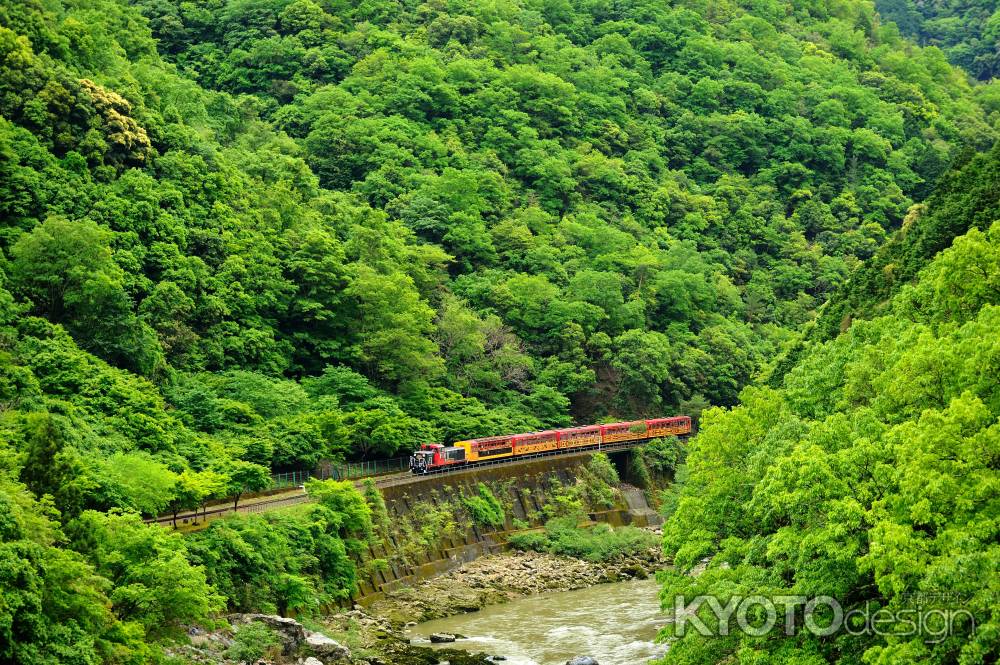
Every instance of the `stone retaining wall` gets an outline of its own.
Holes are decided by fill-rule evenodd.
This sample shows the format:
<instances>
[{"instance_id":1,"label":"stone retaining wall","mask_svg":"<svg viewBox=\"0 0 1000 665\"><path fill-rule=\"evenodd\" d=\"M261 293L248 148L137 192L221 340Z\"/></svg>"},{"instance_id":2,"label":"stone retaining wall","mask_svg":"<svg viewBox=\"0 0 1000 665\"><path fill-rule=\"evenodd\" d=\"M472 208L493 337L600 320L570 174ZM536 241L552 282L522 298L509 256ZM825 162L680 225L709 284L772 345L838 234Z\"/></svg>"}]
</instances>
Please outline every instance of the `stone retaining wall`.
<instances>
[{"instance_id":1,"label":"stone retaining wall","mask_svg":"<svg viewBox=\"0 0 1000 665\"><path fill-rule=\"evenodd\" d=\"M496 466L457 476L443 475L429 478L427 482L386 488L382 491L392 524L399 526L406 521L412 524L420 509L449 510L459 519L463 519L462 500L477 494L479 483L485 483L504 505L506 522L501 529L485 529L465 518L454 534L439 540L434 547L415 551L402 527L385 534L385 545L368 546L359 569L359 592L352 602L367 605L384 597L385 593L452 570L481 556L503 550L509 534L516 531L514 519L538 528L544 523L544 507L549 502L556 484L565 487L576 483L580 467L587 464L589 456L567 459L549 459L510 467ZM623 486L615 506L590 513L591 519L616 525L655 526L661 523L660 517L649 505L643 492L635 487ZM364 563L382 559L387 565L374 571Z\"/></svg>"}]
</instances>

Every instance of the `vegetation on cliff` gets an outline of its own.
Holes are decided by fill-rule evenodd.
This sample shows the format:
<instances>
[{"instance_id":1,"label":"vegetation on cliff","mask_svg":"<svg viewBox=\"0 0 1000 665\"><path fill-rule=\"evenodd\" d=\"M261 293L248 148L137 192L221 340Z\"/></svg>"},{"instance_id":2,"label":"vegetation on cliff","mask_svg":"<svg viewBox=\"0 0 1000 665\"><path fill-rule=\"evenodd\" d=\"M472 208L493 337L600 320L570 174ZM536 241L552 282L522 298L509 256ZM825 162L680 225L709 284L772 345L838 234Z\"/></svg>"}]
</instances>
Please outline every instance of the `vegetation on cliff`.
<instances>
[{"instance_id":1,"label":"vegetation on cliff","mask_svg":"<svg viewBox=\"0 0 1000 665\"><path fill-rule=\"evenodd\" d=\"M971 162L962 173L946 180L945 188L894 245L898 255L921 257L925 238L934 238L945 224L970 227L923 268L913 282L884 288L897 293L875 318L857 321L833 340L810 343L778 387L747 387L737 408L706 410L687 462L687 480L665 532L666 546L678 569L666 577L665 596L713 594L724 600L733 596L833 596L846 612L868 608L868 614L884 609L879 627L856 625L823 637L804 630L789 638L780 629L761 637L739 632L708 638L691 631L670 648L665 663L686 663L775 660L798 663L993 662L998 656L996 605L1000 492L1000 370L996 352L1000 322L1000 224L966 224L989 209L945 207L958 198L975 207L979 189L954 190L953 182L973 182L997 192L996 152ZM908 629L917 611L965 610L941 632L939 625ZM705 558L711 561L700 576L685 575Z\"/></svg>"}]
</instances>

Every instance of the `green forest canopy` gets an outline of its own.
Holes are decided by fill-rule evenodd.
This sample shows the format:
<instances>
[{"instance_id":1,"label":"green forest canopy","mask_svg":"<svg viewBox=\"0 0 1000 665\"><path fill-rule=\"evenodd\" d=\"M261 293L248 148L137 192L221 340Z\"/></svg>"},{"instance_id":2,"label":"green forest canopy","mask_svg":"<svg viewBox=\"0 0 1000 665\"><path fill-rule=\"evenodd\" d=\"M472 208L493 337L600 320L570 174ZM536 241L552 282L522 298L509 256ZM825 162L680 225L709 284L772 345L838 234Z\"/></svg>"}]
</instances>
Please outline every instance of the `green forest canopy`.
<instances>
[{"instance_id":1,"label":"green forest canopy","mask_svg":"<svg viewBox=\"0 0 1000 665\"><path fill-rule=\"evenodd\" d=\"M740 389L861 261L872 255L958 154L988 147L995 137L998 104L934 51L917 49L879 22L870 4L756 4L482 5L317 4L309 0L184 3L99 1L18 4L0 8L0 150L5 352L3 370L11 401L1 424L15 450L57 454L63 469L30 470L35 489L63 490L62 476L78 479L70 512L121 505L153 513L167 497L140 497L105 471L110 456L122 456L158 487L184 471L226 473L227 464L252 463L276 470L310 467L322 458L395 456L416 443L735 403Z\"/></svg>"},{"instance_id":2,"label":"green forest canopy","mask_svg":"<svg viewBox=\"0 0 1000 665\"><path fill-rule=\"evenodd\" d=\"M884 21L894 21L903 33L924 46L933 45L942 49L952 63L962 67L981 80L995 78L1000 72L1000 9L993 0L934 0L926 1L904 0L876 0L876 7Z\"/></svg>"},{"instance_id":3,"label":"green forest canopy","mask_svg":"<svg viewBox=\"0 0 1000 665\"><path fill-rule=\"evenodd\" d=\"M223 1L29 0L0 4L0 581L0 659L21 664L149 662L158 658L155 640L223 609L306 610L350 594L356 574L349 555L370 526L354 489L332 486L324 502L293 513L220 522L190 540L142 524L138 518L260 488L272 471L313 467L319 460L402 455L417 443L739 403L742 389L783 350L790 371L770 374L780 389L750 388L734 415L758 407L790 415L788 450L847 406L864 408L888 459L903 459L901 426L921 428L919 409L965 409L985 432L995 404L965 373L933 405L934 385L913 396L889 381L924 377L903 340L952 345L955 363L980 347L961 348L993 292L966 294L961 257L996 245L989 218L954 217L928 197L951 165L974 165L950 177L956 192L997 166L985 155L1000 129L1000 87L976 84L937 49L913 46L867 2L563 2ZM718 506L690 506L683 497L674 520L707 519L699 530L669 536L681 564L732 542L737 563L744 544L712 530ZM855 335L870 355L898 354L910 364L850 377L853 392L878 377L878 396L846 394L838 382L839 352ZM942 221L892 283L851 278L895 261L888 237L925 219ZM815 337L829 340L843 320L885 313L868 308L901 291L887 313L825 344L800 335L827 299ZM905 285L932 256L970 228L932 278L945 295ZM731 416L714 411L692 456L692 488L710 487L697 462ZM755 547L781 525L749 512L739 536ZM779 453L762 445L760 475ZM989 19L955 43L989 34ZM944 512L935 525L964 519Z\"/></svg>"},{"instance_id":4,"label":"green forest canopy","mask_svg":"<svg viewBox=\"0 0 1000 665\"><path fill-rule=\"evenodd\" d=\"M832 340L811 343L778 388L747 387L737 408L705 411L699 436L692 440L686 479L665 530L666 549L677 569L665 574L664 596L831 596L841 603L844 611L886 609L880 635L859 625L822 637L803 631L786 639L779 630L764 638L742 634L705 638L692 631L671 646L664 663L719 663L738 655L739 662L828 663L987 663L996 661L1000 556L1000 372L997 349L1000 320L1000 215L991 224L960 235L919 273L915 283L903 285L880 317L858 321ZM966 167L962 177L999 187L1000 149ZM906 623L920 605L924 611L966 611L943 632L941 622L912 633ZM952 222L933 206L911 229L903 246L934 235L937 225ZM685 573L707 559L706 571L694 578ZM951 212L973 214L952 206Z\"/></svg>"}]
</instances>

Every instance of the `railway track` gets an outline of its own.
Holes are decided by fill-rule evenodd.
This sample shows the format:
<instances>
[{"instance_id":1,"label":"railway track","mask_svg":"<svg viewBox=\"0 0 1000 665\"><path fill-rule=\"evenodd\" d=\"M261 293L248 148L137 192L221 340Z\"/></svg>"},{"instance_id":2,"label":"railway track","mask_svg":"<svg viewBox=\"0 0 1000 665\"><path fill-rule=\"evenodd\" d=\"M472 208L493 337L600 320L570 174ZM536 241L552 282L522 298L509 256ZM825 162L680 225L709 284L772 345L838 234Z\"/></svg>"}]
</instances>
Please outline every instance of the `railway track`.
<instances>
[{"instance_id":1,"label":"railway track","mask_svg":"<svg viewBox=\"0 0 1000 665\"><path fill-rule=\"evenodd\" d=\"M438 476L445 475L451 476L471 473L484 468L499 466L511 467L539 460L543 458L556 457L563 459L595 454L599 452L614 452L635 447L646 443L648 439L639 439L577 448L569 452L562 450L549 451L525 455L520 455L513 459L508 458L478 462L463 465L425 474L414 474L410 472L403 472L375 478L376 487L391 487L422 482ZM688 438L683 435L682 439ZM356 483L361 484L362 480Z\"/></svg>"},{"instance_id":2,"label":"railway track","mask_svg":"<svg viewBox=\"0 0 1000 665\"><path fill-rule=\"evenodd\" d=\"M600 452L614 452L635 447L644 444L647 439L641 439L582 447L568 452L557 450L518 456L514 459L508 458L478 462L419 475L407 471L378 476L369 476L379 488L393 487L424 482L443 475L452 476L464 475L486 468L499 466L512 467L551 457L562 459L591 455ZM296 493L271 499L257 501L239 506L235 512L242 513L261 513L311 501L311 497L302 489ZM176 519L178 524L182 525L214 519L235 511L231 506L221 506L202 511L179 514ZM144 521L151 524L172 525L174 521L174 516L161 516ZM360 488L368 478L354 480L355 485Z\"/></svg>"}]
</instances>

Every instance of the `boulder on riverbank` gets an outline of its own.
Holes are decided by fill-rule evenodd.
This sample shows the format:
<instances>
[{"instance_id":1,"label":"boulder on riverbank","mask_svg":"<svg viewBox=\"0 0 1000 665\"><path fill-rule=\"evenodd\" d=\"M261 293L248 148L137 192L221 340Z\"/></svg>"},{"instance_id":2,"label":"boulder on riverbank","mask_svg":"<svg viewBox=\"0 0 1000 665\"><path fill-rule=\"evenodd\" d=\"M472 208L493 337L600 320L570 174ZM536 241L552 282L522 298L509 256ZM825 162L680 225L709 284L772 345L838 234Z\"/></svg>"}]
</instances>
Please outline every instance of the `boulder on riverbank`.
<instances>
[{"instance_id":1,"label":"boulder on riverbank","mask_svg":"<svg viewBox=\"0 0 1000 665\"><path fill-rule=\"evenodd\" d=\"M599 665L598 661L592 657L588 656L579 656L567 661L566 665Z\"/></svg>"},{"instance_id":2,"label":"boulder on riverbank","mask_svg":"<svg viewBox=\"0 0 1000 665\"><path fill-rule=\"evenodd\" d=\"M305 647L312 655L320 657L324 663L329 663L335 661L341 661L349 659L350 655L348 648L342 645L325 635L321 633L306 630Z\"/></svg>"},{"instance_id":3,"label":"boulder on riverbank","mask_svg":"<svg viewBox=\"0 0 1000 665\"><path fill-rule=\"evenodd\" d=\"M350 659L349 649L322 633L307 630L295 619L273 615L253 613L232 614L227 617L230 624L235 627L255 623L261 623L275 632L281 642L282 652L285 656L308 656L325 665L339 661L346 661Z\"/></svg>"}]
</instances>

